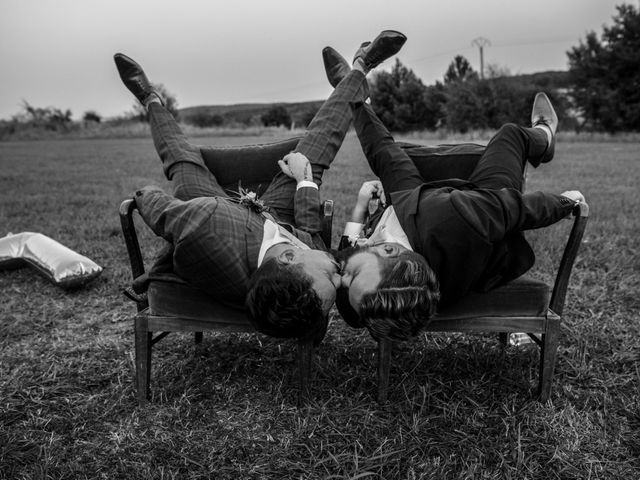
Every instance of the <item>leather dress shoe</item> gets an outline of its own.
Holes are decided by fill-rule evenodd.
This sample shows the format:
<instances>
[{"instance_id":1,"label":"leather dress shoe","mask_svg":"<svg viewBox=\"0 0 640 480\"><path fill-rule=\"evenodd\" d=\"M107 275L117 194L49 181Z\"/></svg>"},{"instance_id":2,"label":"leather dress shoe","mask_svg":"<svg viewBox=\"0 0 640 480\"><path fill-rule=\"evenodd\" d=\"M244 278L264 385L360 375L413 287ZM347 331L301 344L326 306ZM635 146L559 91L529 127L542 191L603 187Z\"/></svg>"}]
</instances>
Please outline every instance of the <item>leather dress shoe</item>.
<instances>
[{"instance_id":1,"label":"leather dress shoe","mask_svg":"<svg viewBox=\"0 0 640 480\"><path fill-rule=\"evenodd\" d=\"M322 53L325 70L329 83L335 88L340 82L351 70L351 68L347 60L334 49L328 46L323 49Z\"/></svg>"},{"instance_id":2,"label":"leather dress shoe","mask_svg":"<svg viewBox=\"0 0 640 480\"><path fill-rule=\"evenodd\" d=\"M549 99L545 93L538 92L535 97L532 109L531 118L531 123L533 127L542 124L549 127L553 136L554 136L558 125L558 118Z\"/></svg>"},{"instance_id":3,"label":"leather dress shoe","mask_svg":"<svg viewBox=\"0 0 640 480\"><path fill-rule=\"evenodd\" d=\"M141 66L132 59L121 53L114 54L114 60L119 73L120 77L124 84L140 103L146 106L146 102L148 101L150 96L155 95L164 105L164 100L160 94L151 84L145 74Z\"/></svg>"},{"instance_id":4,"label":"leather dress shoe","mask_svg":"<svg viewBox=\"0 0 640 480\"><path fill-rule=\"evenodd\" d=\"M365 69L368 71L376 67L384 61L397 53L405 43L407 39L405 35L399 32L391 30L384 30L371 42L367 42L363 43L354 56L354 61L359 58L363 61Z\"/></svg>"},{"instance_id":5,"label":"leather dress shoe","mask_svg":"<svg viewBox=\"0 0 640 480\"><path fill-rule=\"evenodd\" d=\"M546 163L551 161L554 155L555 147L555 135L558 124L558 117L549 99L545 93L540 92L536 94L533 104L531 116L531 123L532 127L543 125L547 126L551 132L551 140L540 160L540 163ZM536 162L530 161L533 165L537 167Z\"/></svg>"}]
</instances>

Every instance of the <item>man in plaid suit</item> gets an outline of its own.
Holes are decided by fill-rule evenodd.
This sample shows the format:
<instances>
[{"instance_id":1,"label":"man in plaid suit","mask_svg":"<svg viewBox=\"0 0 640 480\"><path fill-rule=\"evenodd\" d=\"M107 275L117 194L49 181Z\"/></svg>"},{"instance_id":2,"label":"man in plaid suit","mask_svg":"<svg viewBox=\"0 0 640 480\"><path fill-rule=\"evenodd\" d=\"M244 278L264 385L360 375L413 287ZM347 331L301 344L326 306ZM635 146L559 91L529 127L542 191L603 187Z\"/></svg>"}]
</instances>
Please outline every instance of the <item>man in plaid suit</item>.
<instances>
[{"instance_id":1,"label":"man in plaid suit","mask_svg":"<svg viewBox=\"0 0 640 480\"><path fill-rule=\"evenodd\" d=\"M143 219L155 233L170 242L173 247L172 270L191 285L201 289L221 301L239 303L246 301L250 319L258 330L273 336L322 338L326 329L328 312L335 299L336 289L340 282L339 267L320 237L320 202L318 190L323 171L328 168L341 144L351 120L349 102L367 97L366 73L400 50L406 39L400 32L384 31L372 42L363 44L356 54L354 67L319 110L294 151L278 161L280 170L261 198L269 212L259 212L230 198L204 163L200 147L190 144L170 113L164 108L162 98L149 82L141 67L126 55L116 54L114 58L123 83L148 110L153 141L161 158L165 174L174 184L174 194L170 195L155 187L146 187L136 193L136 203Z\"/></svg>"}]
</instances>

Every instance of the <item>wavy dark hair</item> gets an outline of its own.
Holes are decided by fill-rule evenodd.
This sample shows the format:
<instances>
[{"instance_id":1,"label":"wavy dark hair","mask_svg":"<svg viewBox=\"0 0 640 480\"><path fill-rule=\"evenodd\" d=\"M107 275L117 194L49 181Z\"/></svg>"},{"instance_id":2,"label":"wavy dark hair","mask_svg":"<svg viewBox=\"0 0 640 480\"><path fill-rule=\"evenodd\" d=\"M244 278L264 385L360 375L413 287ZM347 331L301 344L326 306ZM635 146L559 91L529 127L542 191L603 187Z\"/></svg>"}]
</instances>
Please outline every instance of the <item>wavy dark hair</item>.
<instances>
[{"instance_id":1,"label":"wavy dark hair","mask_svg":"<svg viewBox=\"0 0 640 480\"><path fill-rule=\"evenodd\" d=\"M260 332L272 336L282 338L312 338L317 344L322 340L327 330L328 318L322 311L322 301L312 285L312 279L304 271L301 265L280 263L277 258L271 258L263 263L252 277L245 303L248 310L250 323Z\"/></svg>"},{"instance_id":2,"label":"wavy dark hair","mask_svg":"<svg viewBox=\"0 0 640 480\"><path fill-rule=\"evenodd\" d=\"M376 290L362 296L358 313L349 302L347 289L340 289L337 294L336 305L343 319L354 328L366 327L373 338L377 340L384 338L396 340L406 340L418 334L431 320L440 297L439 285L434 272L422 256L412 251L405 251L395 257L378 257L381 268L381 281Z\"/></svg>"}]
</instances>

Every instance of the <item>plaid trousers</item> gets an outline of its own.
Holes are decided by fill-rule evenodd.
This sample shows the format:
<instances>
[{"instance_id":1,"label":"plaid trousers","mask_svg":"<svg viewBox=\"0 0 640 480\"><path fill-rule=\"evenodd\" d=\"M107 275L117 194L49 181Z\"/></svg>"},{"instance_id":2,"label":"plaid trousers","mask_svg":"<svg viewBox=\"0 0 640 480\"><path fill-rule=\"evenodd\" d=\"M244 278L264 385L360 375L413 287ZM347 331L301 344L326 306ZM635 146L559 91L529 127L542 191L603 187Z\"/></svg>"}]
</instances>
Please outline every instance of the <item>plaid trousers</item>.
<instances>
[{"instance_id":1,"label":"plaid trousers","mask_svg":"<svg viewBox=\"0 0 640 480\"><path fill-rule=\"evenodd\" d=\"M175 197L184 200L205 196L228 197L228 192L225 192L203 161L201 151L204 147L189 142L172 115L160 104L153 103L149 107L149 114L152 137L157 151L162 161L164 173L173 183ZM368 88L364 74L352 70L334 90L318 111L294 150L305 155L310 160L315 183L321 185L323 172L330 167L342 143L352 119L351 102L362 101L368 96ZM294 223L294 201L296 182L279 171L274 177L261 198L275 213L278 218L288 223ZM281 158L273 158L274 163Z\"/></svg>"}]
</instances>

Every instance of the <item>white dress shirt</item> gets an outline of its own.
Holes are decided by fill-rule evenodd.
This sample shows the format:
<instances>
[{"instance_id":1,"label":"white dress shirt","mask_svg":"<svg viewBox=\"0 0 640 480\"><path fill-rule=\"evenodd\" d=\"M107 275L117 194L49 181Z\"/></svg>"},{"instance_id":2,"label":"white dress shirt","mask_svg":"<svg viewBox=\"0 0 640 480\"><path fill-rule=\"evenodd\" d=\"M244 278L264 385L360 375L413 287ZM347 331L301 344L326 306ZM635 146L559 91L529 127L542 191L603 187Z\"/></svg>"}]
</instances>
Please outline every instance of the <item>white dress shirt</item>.
<instances>
[{"instance_id":1,"label":"white dress shirt","mask_svg":"<svg viewBox=\"0 0 640 480\"><path fill-rule=\"evenodd\" d=\"M264 224L263 229L263 238L259 253L258 263L258 267L260 267L264 259L264 257L268 249L277 244L284 243L288 243L298 248L307 250L311 248L285 229L286 228L280 226L272 220L267 219ZM318 185L313 182L304 180L298 183L296 189L307 187L318 189Z\"/></svg>"},{"instance_id":2,"label":"white dress shirt","mask_svg":"<svg viewBox=\"0 0 640 480\"><path fill-rule=\"evenodd\" d=\"M397 243L401 245L409 250L413 251L406 234L402 228L393 208L393 206L389 206L385 210L374 230L368 239L363 236L363 230L364 224L353 222L346 223L343 235L348 237L352 245L372 245L384 242Z\"/></svg>"}]
</instances>

